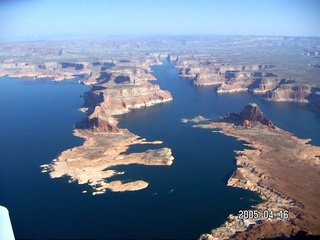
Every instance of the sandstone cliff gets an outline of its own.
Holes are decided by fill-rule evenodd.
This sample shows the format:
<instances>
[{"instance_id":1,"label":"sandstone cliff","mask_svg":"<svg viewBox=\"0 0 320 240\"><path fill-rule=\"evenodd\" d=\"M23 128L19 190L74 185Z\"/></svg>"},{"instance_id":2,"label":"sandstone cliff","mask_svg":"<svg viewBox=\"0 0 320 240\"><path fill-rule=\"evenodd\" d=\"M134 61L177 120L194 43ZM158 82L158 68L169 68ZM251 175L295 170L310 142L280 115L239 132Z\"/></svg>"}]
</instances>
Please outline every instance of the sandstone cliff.
<instances>
[{"instance_id":1,"label":"sandstone cliff","mask_svg":"<svg viewBox=\"0 0 320 240\"><path fill-rule=\"evenodd\" d=\"M53 163L42 166L44 172L49 171L52 178L62 177L66 175L70 177L72 181L77 181L80 183L86 183L93 187L93 194L99 194L103 193L108 189L112 191L136 191L147 187L148 183L142 180L138 180L127 182L123 182L119 180L108 181L107 179L120 174L125 174L109 168L119 165L139 164L148 165L171 165L174 159L172 155L171 149L163 147L158 149L154 149L139 153L124 154L131 144L161 144L161 141L147 142L145 139L117 126L118 122L112 115L124 114L135 108L146 107L172 100L171 92L161 90L159 86L148 83L143 83L143 79L140 84L133 84L119 83L115 85L107 87L100 85L94 85L91 90L84 94L85 102L82 110L87 112L87 117L82 121L76 125L75 135L85 139L84 145L66 150Z\"/></svg>"},{"instance_id":2,"label":"sandstone cliff","mask_svg":"<svg viewBox=\"0 0 320 240\"><path fill-rule=\"evenodd\" d=\"M151 70L149 65L145 65L148 63L140 63L132 62L128 63L124 62L126 63L122 63L113 66L107 67L93 67L88 78L82 81L83 84L88 85L97 85L106 87L126 83L138 83L147 82L152 80L156 80L154 76L150 74Z\"/></svg>"},{"instance_id":3,"label":"sandstone cliff","mask_svg":"<svg viewBox=\"0 0 320 240\"><path fill-rule=\"evenodd\" d=\"M160 89L159 85L147 84L138 85L132 84L120 84L120 85L104 88L93 87L90 91L84 94L85 102L83 108L88 112L89 116L76 126L83 129L85 128L94 130L109 131L119 131L111 116L127 113L133 109L151 106L161 103L171 101L172 99L170 92Z\"/></svg>"},{"instance_id":4,"label":"sandstone cliff","mask_svg":"<svg viewBox=\"0 0 320 240\"><path fill-rule=\"evenodd\" d=\"M304 102L308 102L308 97L312 92L312 87L309 85L288 84L281 84L273 90L267 92L266 95L267 100L278 101L289 101Z\"/></svg>"},{"instance_id":5,"label":"sandstone cliff","mask_svg":"<svg viewBox=\"0 0 320 240\"><path fill-rule=\"evenodd\" d=\"M81 183L86 183L93 187L93 194L99 194L104 193L108 188L112 191L136 191L147 187L148 183L142 180L138 180L127 182L123 182L119 180L108 181L107 179L120 174L125 174L109 168L119 165L139 164L148 165L171 165L173 161L171 149L164 147L157 149L148 150L140 153L124 154L131 144L161 144L161 141L147 142L145 139L117 126L118 122L114 115L124 114L136 108L146 107L173 100L170 92L160 89L159 85L152 84L148 81L156 79L149 72L149 65L146 65L148 61L143 62L132 59L120 59L120 60L109 62L92 62L85 66L90 66L91 72L89 77L82 82L87 85L92 85L91 90L83 94L85 101L81 110L87 112L87 117L76 125L75 135L85 139L84 145L66 150L53 163L42 166L44 172L49 171L51 177L55 178L67 175L74 181ZM71 64L64 63L63 67L68 68L83 68L85 65Z\"/></svg>"},{"instance_id":6,"label":"sandstone cliff","mask_svg":"<svg viewBox=\"0 0 320 240\"><path fill-rule=\"evenodd\" d=\"M285 79L280 79L276 77L265 77L261 79L261 81L257 87L252 90L254 94L265 94L265 93L274 89L285 82Z\"/></svg>"},{"instance_id":7,"label":"sandstone cliff","mask_svg":"<svg viewBox=\"0 0 320 240\"><path fill-rule=\"evenodd\" d=\"M195 55L197 56L191 56L179 57L176 64L176 68L180 70L179 71L181 76L191 78L194 85L214 85L218 86L218 91L223 92L246 91L255 81L263 77L268 75L266 71L272 69L276 67L275 65L257 65L259 64L237 65L224 64L219 61L211 56ZM208 59L203 59L204 56Z\"/></svg>"},{"instance_id":8,"label":"sandstone cliff","mask_svg":"<svg viewBox=\"0 0 320 240\"><path fill-rule=\"evenodd\" d=\"M176 54L175 67L178 69L180 76L188 78L193 85L210 85L215 86L218 93L228 93L244 91L252 92L254 94L260 95L264 98L271 101L288 101L309 103L317 109L320 109L320 101L315 93L319 87L318 77L319 73L318 69L320 64L316 63L309 63L304 65L293 61L291 64L283 63L283 59L275 64L265 64L267 61L262 64L251 64L255 61L250 61L244 64L239 63L245 62L243 57L238 57L242 54L240 50L239 53L231 56L222 54L210 54L196 53L192 54L182 53ZM309 52L308 57L318 57L313 53ZM238 64L234 57L240 60ZM304 57L301 62L306 61L306 57Z\"/></svg>"},{"instance_id":9,"label":"sandstone cliff","mask_svg":"<svg viewBox=\"0 0 320 240\"><path fill-rule=\"evenodd\" d=\"M80 122L76 124L76 128L81 129L87 129L92 131L107 132L120 132L120 130L117 126L117 120L112 117L106 110L98 105L94 108L94 109L92 113L90 115Z\"/></svg>"}]
</instances>

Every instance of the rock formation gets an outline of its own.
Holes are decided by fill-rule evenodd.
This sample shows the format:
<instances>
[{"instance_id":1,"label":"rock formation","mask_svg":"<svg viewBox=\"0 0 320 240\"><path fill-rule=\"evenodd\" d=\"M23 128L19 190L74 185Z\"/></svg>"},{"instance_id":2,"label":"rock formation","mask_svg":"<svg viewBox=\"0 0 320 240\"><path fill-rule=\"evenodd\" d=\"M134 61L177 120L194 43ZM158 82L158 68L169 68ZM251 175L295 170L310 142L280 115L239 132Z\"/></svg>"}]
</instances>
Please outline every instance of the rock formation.
<instances>
[{"instance_id":1,"label":"rock formation","mask_svg":"<svg viewBox=\"0 0 320 240\"><path fill-rule=\"evenodd\" d=\"M299 139L290 133L276 127L268 120L256 104L248 104L240 114L231 113L217 121L208 121L194 126L210 130L219 128L226 135L235 137L239 140L245 141L249 148L236 152L236 159L237 168L228 181L228 186L243 188L259 193L264 202L252 207L257 211L258 216L244 219L232 214L224 224L210 233L202 235L199 239L246 239L250 237L257 239L274 238L282 235L285 239L294 236L303 230L305 236L320 234L319 226L320 222L320 199L318 182L320 181L320 148L307 143L311 139ZM264 211L272 211L276 213L280 211L287 211L288 215L284 218L281 214L275 218L262 215ZM243 124L250 124L250 127L243 127Z\"/></svg>"},{"instance_id":2,"label":"rock formation","mask_svg":"<svg viewBox=\"0 0 320 240\"><path fill-rule=\"evenodd\" d=\"M251 104L246 105L242 111L241 112L239 116L243 126L252 126L256 124L257 122L270 127L273 127L273 123L265 117L264 113L263 113L258 105L254 103L249 103Z\"/></svg>"},{"instance_id":3,"label":"rock formation","mask_svg":"<svg viewBox=\"0 0 320 240\"><path fill-rule=\"evenodd\" d=\"M275 89L267 92L266 95L267 100L278 101L287 101L304 102L308 102L308 97L312 92L312 87L309 85L288 84L286 84L286 83L284 84L278 85Z\"/></svg>"},{"instance_id":4,"label":"rock formation","mask_svg":"<svg viewBox=\"0 0 320 240\"><path fill-rule=\"evenodd\" d=\"M173 161L172 151L168 148L164 148L150 150L140 153L124 154L131 144L158 144L163 143L160 141L148 142L144 139L128 131L128 130L117 127L118 121L112 116L127 113L133 109L151 106L173 100L170 92L160 89L159 85L151 84L148 80L156 79L149 73L149 66L146 68L139 66L135 68L133 64L137 63L133 60L122 59L118 61L121 67L114 63L99 62L87 63L85 66L91 66L91 72L90 77L82 81L85 85L92 85L92 89L84 94L85 102L81 110L87 112L87 117L82 121L76 125L75 135L85 139L84 145L64 151L52 164L42 165L43 171L49 171L51 177L55 178L67 175L74 181L81 183L86 183L93 187L93 194L103 193L108 189L112 191L136 191L147 187L148 183L142 180L138 180L124 183L119 180L109 181L106 179L121 174L125 174L109 168L119 165L140 164L147 165L171 165ZM62 68L81 68L85 65L70 64L64 63ZM97 72L101 65L106 68L101 71ZM92 74L95 70L97 74Z\"/></svg>"},{"instance_id":5,"label":"rock formation","mask_svg":"<svg viewBox=\"0 0 320 240\"><path fill-rule=\"evenodd\" d=\"M159 85L145 84L140 85L124 85L111 87L104 89L98 90L88 93L91 94L102 96L103 100L99 105L105 109L108 109L108 114L113 115L127 113L133 109L138 108L150 106L164 102L171 101L172 99L170 92L160 89Z\"/></svg>"},{"instance_id":6,"label":"rock formation","mask_svg":"<svg viewBox=\"0 0 320 240\"><path fill-rule=\"evenodd\" d=\"M308 58L318 59L317 51L312 50L305 53L305 57L296 56L302 62L296 61L286 61L285 64L281 57L275 61L269 59L261 60L265 58L260 56L256 61L253 60L247 61L241 55L246 51L231 49L232 55L218 53L206 54L202 52L186 53L175 53L176 58L175 65L179 72L180 76L188 78L193 85L200 85L205 86L210 85L216 87L217 93L228 93L246 91L261 95L266 99L272 101L286 101L310 103L318 109L320 104L316 101L317 97L312 97L313 92L319 87L318 75L320 74L319 69L320 64L318 60L314 60L315 63L309 63ZM315 40L308 39L313 45L317 45ZM291 49L290 43L286 48ZM257 44L258 51L262 50ZM236 45L240 42L232 42ZM303 53L307 49L301 49ZM252 59L256 58L251 54ZM300 48L300 46L296 46L294 42L295 47ZM279 39L274 41L283 41ZM286 39L292 43L292 40ZM262 64L256 64L257 62Z\"/></svg>"},{"instance_id":7,"label":"rock formation","mask_svg":"<svg viewBox=\"0 0 320 240\"><path fill-rule=\"evenodd\" d=\"M109 182L107 178L122 173L109 168L117 165L126 164L170 165L173 159L170 148L163 148L130 155L123 154L131 144L152 144L117 126L117 120L112 114L124 113L138 107L143 107L170 100L172 96L147 82L155 79L151 74L150 64L161 64L160 58L175 62L181 76L189 78L194 85L212 85L217 87L217 92L251 91L255 94L261 94L270 101L299 101L313 103L320 108L319 73L319 38L261 37L237 37L217 38L213 37L189 38L180 37L165 39L161 38L138 41L120 39L106 40L99 39L84 41L55 42L1 43L0 76L39 78L51 78L55 80L71 79L80 74L86 78L82 83L93 87L85 96L85 105L83 109L89 116L76 126L75 135L85 139L84 145L64 151L53 163L42 167L50 172L51 177L69 176L72 180L88 184L93 187L95 193L102 193L107 189L114 191L138 190L147 187L148 183L142 180L125 183L118 181ZM255 106L250 105L241 113L230 113L223 121L212 123L203 128L212 128L221 127L224 133L250 143L253 148L238 152L237 163L239 167L228 182L230 186L245 188L259 192L265 201L265 205L258 205L258 209L289 209L293 217L288 223L271 221L272 230L281 231L277 226L295 225L289 230L295 235L297 226L318 230L319 198L313 194L318 192L319 173L318 148L307 144L307 140L296 139L290 134L275 128ZM245 230L255 221L239 221L234 215L218 237L222 238L223 234L233 234L240 229ZM203 122L205 118L197 117L193 122ZM218 231L207 236L209 240L214 234ZM261 236L248 233L257 238ZM295 82L286 81L292 78ZM156 145L161 142L151 142Z\"/></svg>"},{"instance_id":8,"label":"rock formation","mask_svg":"<svg viewBox=\"0 0 320 240\"><path fill-rule=\"evenodd\" d=\"M83 109L88 111L89 116L80 123L75 126L82 129L87 129L117 132L118 130L112 116L127 113L133 109L151 106L161 103L171 101L172 99L170 92L160 89L158 85L146 84L139 85L129 84L122 85L105 88L93 88L84 94L85 101Z\"/></svg>"},{"instance_id":9,"label":"rock formation","mask_svg":"<svg viewBox=\"0 0 320 240\"><path fill-rule=\"evenodd\" d=\"M114 115L127 113L133 109L151 106L173 100L170 92L163 90L157 85L149 82L156 80L151 71L151 64L161 64L158 58L160 54L147 53L146 48L142 51L135 49L137 43L129 41L102 41L93 42L89 41L48 43L37 42L8 44L0 45L1 51L0 76L19 77L29 79L49 78L56 81L75 78L79 76L82 78L81 83L92 88L84 94L85 103L81 110L87 113L87 117L75 125L74 135L85 139L84 145L66 150L51 164L43 165L43 171L49 171L51 177L69 176L71 180L89 184L93 189L93 193L102 193L108 189L115 191L132 191L141 189L148 186L147 182L140 180L124 183L118 180L108 181L107 178L123 173L108 168L118 165L138 164L151 165L171 165L173 160L171 150L165 147L146 151L141 153L124 154L131 144L161 144L161 141L149 142L145 139L117 126L118 122ZM173 54L170 60L174 60ZM130 49L131 53L125 52Z\"/></svg>"},{"instance_id":10,"label":"rock formation","mask_svg":"<svg viewBox=\"0 0 320 240\"><path fill-rule=\"evenodd\" d=\"M294 80L288 80L279 77L275 74L268 72L277 67L274 65L225 65L211 59L205 60L201 59L201 54L198 58L190 57L186 59L180 57L175 67L178 68L181 76L191 79L191 83L194 85L211 85L216 87L218 93L248 91L264 96L267 100L274 101L286 101L303 102L308 103L312 93L316 91L317 87L309 84L302 84L298 83Z\"/></svg>"},{"instance_id":11,"label":"rock formation","mask_svg":"<svg viewBox=\"0 0 320 240\"><path fill-rule=\"evenodd\" d=\"M76 128L79 129L86 129L94 131L103 132L119 132L120 130L117 126L117 122L105 109L98 105L94 108L94 110L90 115L80 122L76 124Z\"/></svg>"},{"instance_id":12,"label":"rock formation","mask_svg":"<svg viewBox=\"0 0 320 240\"><path fill-rule=\"evenodd\" d=\"M224 119L221 121L226 121L231 123L235 123L236 125L240 125L247 128L253 127L260 124L273 128L274 126L272 122L265 117L264 113L263 113L258 105L254 103L250 103L244 107L240 114L233 112L234 113L229 113L225 116L221 117Z\"/></svg>"},{"instance_id":13,"label":"rock formation","mask_svg":"<svg viewBox=\"0 0 320 240\"><path fill-rule=\"evenodd\" d=\"M252 90L254 94L265 94L265 93L274 89L284 82L286 80L284 79L280 79L276 77L263 77L261 81L257 87Z\"/></svg>"},{"instance_id":14,"label":"rock formation","mask_svg":"<svg viewBox=\"0 0 320 240\"><path fill-rule=\"evenodd\" d=\"M176 64L176 68L179 69L180 75L192 79L192 84L197 85L213 85L218 87L217 92L228 92L245 91L249 90L251 85L258 80L261 80L261 77L268 76L267 70L277 67L274 65L225 65L221 63L215 59L212 59L212 55L209 59L202 59L203 55L197 55L188 58L180 57Z\"/></svg>"}]
</instances>

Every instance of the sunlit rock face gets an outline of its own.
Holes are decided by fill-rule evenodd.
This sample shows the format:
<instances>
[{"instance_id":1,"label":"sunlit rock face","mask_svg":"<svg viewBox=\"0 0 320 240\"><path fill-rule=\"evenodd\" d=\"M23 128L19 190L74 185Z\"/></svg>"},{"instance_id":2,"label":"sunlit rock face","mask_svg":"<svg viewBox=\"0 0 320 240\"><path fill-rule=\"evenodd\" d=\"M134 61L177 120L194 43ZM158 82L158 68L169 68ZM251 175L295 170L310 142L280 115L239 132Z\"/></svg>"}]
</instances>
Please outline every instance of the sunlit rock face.
<instances>
[{"instance_id":1,"label":"sunlit rock face","mask_svg":"<svg viewBox=\"0 0 320 240\"><path fill-rule=\"evenodd\" d=\"M277 101L289 101L304 102L308 102L307 98L312 92L312 87L309 85L286 84L285 84L281 84L275 89L271 91L267 92L266 96L268 100Z\"/></svg>"},{"instance_id":2,"label":"sunlit rock face","mask_svg":"<svg viewBox=\"0 0 320 240\"><path fill-rule=\"evenodd\" d=\"M264 125L266 125L272 127L273 125L272 121L268 120L263 113L258 105L254 103L249 103L251 104L246 105L240 114L240 120L242 121L242 125L254 124L254 123L258 122Z\"/></svg>"},{"instance_id":3,"label":"sunlit rock face","mask_svg":"<svg viewBox=\"0 0 320 240\"><path fill-rule=\"evenodd\" d=\"M222 117L224 121L238 125L242 125L242 126L247 128L249 127L253 127L260 124L265 125L269 127L274 128L272 121L267 119L262 111L258 105L254 103L250 103L244 107L240 114L235 112L230 112L225 116Z\"/></svg>"}]
</instances>

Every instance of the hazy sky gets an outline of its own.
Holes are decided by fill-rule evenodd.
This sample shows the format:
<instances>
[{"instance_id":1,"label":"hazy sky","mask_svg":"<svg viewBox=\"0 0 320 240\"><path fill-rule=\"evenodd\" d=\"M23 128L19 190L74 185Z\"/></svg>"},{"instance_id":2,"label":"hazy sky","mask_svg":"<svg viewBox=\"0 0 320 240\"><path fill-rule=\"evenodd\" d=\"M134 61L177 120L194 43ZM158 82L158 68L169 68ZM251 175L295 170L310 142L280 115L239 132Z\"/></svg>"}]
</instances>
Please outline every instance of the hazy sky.
<instances>
[{"instance_id":1,"label":"hazy sky","mask_svg":"<svg viewBox=\"0 0 320 240\"><path fill-rule=\"evenodd\" d=\"M0 38L52 36L88 34L117 35L151 35L160 34L164 35L193 34L240 35L320 36L320 1L316 0L208 0L97 0L24 0L1 0L0 5Z\"/></svg>"}]
</instances>

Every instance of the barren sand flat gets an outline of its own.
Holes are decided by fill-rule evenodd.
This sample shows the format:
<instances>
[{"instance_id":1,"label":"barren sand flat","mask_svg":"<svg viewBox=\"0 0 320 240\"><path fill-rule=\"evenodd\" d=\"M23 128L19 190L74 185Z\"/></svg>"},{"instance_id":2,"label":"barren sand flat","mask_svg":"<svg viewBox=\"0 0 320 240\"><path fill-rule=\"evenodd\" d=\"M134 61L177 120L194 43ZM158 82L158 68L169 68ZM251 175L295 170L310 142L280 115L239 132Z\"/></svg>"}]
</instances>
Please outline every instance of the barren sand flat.
<instances>
[{"instance_id":1,"label":"barren sand flat","mask_svg":"<svg viewBox=\"0 0 320 240\"><path fill-rule=\"evenodd\" d=\"M247 229L250 224L255 224L255 228L251 228L250 236L262 237L275 237L283 234L288 236L301 230L308 232L308 234L320 234L320 190L319 186L320 178L320 147L314 146L307 143L310 139L300 139L294 136L290 133L276 127L271 128L259 123L252 127L247 127L222 120L221 121L195 125L197 127L208 129L221 129L221 133L238 139L247 142L250 149L245 149L242 151L237 151L237 169L230 178L228 182L228 186L238 187L258 192L265 202L253 207L259 212L259 218L255 218L239 219L239 216L230 215L229 220L224 225L217 229L213 230L212 234L204 234L201 239L226 239L232 236L238 239L246 239ZM262 218L264 210L271 211L276 214L275 218ZM288 211L288 219L281 218L279 212ZM240 234L236 234L238 231L246 231ZM192 122L198 122L198 118ZM261 232L261 235L256 233Z\"/></svg>"},{"instance_id":2,"label":"barren sand flat","mask_svg":"<svg viewBox=\"0 0 320 240\"><path fill-rule=\"evenodd\" d=\"M77 136L85 139L83 146L76 147L65 151L53 163L40 166L45 170L49 170L51 178L57 178L65 175L70 177L72 181L78 181L79 184L89 184L94 189L94 194L103 193L108 189L112 191L133 191L142 189L147 187L148 183L142 180L138 180L130 182L124 183L118 180L109 182L106 179L119 174L124 174L124 172L118 172L109 168L120 165L138 164L147 165L171 165L173 161L170 148L162 148L154 150L148 150L142 153L122 154L133 144L161 144L162 141L148 142L144 139L140 139L139 136L135 135L124 129L117 133L107 132L94 132L87 130L80 130L78 129L73 132Z\"/></svg>"}]
</instances>

